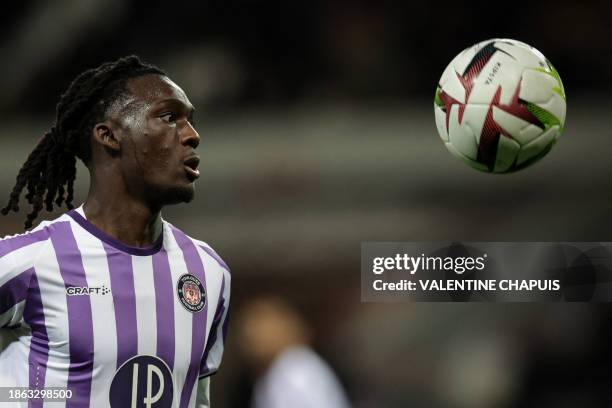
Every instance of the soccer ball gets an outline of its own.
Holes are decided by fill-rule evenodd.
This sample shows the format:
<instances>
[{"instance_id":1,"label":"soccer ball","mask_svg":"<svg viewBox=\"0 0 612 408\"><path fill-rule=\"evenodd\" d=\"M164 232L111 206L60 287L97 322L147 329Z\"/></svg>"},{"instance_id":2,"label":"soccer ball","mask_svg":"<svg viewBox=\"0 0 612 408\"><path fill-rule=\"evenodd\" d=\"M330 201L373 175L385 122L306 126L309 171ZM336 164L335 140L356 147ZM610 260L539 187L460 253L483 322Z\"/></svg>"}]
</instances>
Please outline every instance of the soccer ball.
<instances>
[{"instance_id":1,"label":"soccer ball","mask_svg":"<svg viewBox=\"0 0 612 408\"><path fill-rule=\"evenodd\" d=\"M436 124L440 136L451 153L476 169L487 172L504 173L520 170L536 162L547 154L555 143L563 130L566 113L566 96L560 76L550 62L536 49L524 43L508 39L494 39L484 41L466 49L454 58L442 74L435 94L434 107Z\"/></svg>"}]
</instances>

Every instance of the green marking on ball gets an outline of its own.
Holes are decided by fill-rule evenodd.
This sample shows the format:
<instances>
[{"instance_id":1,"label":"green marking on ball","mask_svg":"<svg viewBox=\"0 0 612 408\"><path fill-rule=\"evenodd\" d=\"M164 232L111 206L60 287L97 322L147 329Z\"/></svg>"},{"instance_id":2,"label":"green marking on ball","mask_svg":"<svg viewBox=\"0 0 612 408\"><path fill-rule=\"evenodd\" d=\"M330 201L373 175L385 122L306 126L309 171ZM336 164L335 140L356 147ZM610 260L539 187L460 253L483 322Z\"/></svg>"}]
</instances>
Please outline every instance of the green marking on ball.
<instances>
[{"instance_id":1,"label":"green marking on ball","mask_svg":"<svg viewBox=\"0 0 612 408\"><path fill-rule=\"evenodd\" d=\"M546 130L554 126L559 126L560 131L563 131L563 125L560 121L555 115L533 103L527 102L525 106L544 126Z\"/></svg>"},{"instance_id":2,"label":"green marking on ball","mask_svg":"<svg viewBox=\"0 0 612 408\"><path fill-rule=\"evenodd\" d=\"M441 108L444 109L444 105L440 97L441 88L438 86L435 93L434 103Z\"/></svg>"},{"instance_id":3,"label":"green marking on ball","mask_svg":"<svg viewBox=\"0 0 612 408\"><path fill-rule=\"evenodd\" d=\"M537 71L542 72L551 76L557 81L558 86L553 87L552 90L559 95L566 101L566 97L564 87L558 72L551 63L547 59L548 69L542 68L536 68Z\"/></svg>"}]
</instances>

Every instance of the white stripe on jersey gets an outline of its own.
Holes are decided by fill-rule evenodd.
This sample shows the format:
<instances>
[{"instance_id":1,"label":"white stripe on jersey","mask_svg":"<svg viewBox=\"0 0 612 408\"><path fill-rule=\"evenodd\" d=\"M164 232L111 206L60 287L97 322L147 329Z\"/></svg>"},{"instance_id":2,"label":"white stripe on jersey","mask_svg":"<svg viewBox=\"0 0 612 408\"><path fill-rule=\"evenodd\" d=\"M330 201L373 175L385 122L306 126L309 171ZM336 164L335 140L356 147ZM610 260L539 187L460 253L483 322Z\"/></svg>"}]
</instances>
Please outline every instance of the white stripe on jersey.
<instances>
[{"instance_id":1,"label":"white stripe on jersey","mask_svg":"<svg viewBox=\"0 0 612 408\"><path fill-rule=\"evenodd\" d=\"M138 354L155 355L157 350L157 331L155 301L155 293L152 257L146 257L131 255L132 261L134 285L136 301L137 326L138 342Z\"/></svg>"},{"instance_id":2,"label":"white stripe on jersey","mask_svg":"<svg viewBox=\"0 0 612 408\"><path fill-rule=\"evenodd\" d=\"M222 301L223 293L221 293L221 289L224 277L223 278L223 273L219 274L214 274L211 272L219 269L218 262L203 250L196 241L196 247L200 256L203 260L207 279L207 293L209 305L217 305ZM211 330L218 307L209 307L208 312L206 332L206 344L208 344L209 338L214 335ZM215 335L217 340L222 339L222 324L220 324ZM219 345L222 352L223 347L219 343L221 342L215 341L215 344L209 353L209 357L213 352L215 346ZM224 292L229 290L229 282L225 282ZM224 313L224 318L227 311L227 307ZM220 319L222 323L225 319Z\"/></svg>"},{"instance_id":3,"label":"white stripe on jersey","mask_svg":"<svg viewBox=\"0 0 612 408\"><path fill-rule=\"evenodd\" d=\"M179 406L181 396L182 386L184 384L190 362L192 341L192 313L184 313L185 309L178 300L176 293L176 287L174 287L173 299L174 309L175 328L182 328L179 330L175 329L175 349L174 372L175 377L173 406ZM169 264L172 275L172 282L176 283L182 275L188 273L184 258L181 256L168 257ZM169 225L165 223L164 227L165 239L163 245L167 252L180 250Z\"/></svg>"},{"instance_id":4,"label":"white stripe on jersey","mask_svg":"<svg viewBox=\"0 0 612 408\"><path fill-rule=\"evenodd\" d=\"M54 247L50 244L39 257L35 271L39 284L40 292L45 318L45 325L49 342L49 348L45 381L45 387L57 387L66 388L68 380L70 361L69 357L68 320L66 293L65 287L56 285L61 275ZM64 402L55 402L52 407L66 407ZM64 217L61 221L67 221Z\"/></svg>"},{"instance_id":5,"label":"white stripe on jersey","mask_svg":"<svg viewBox=\"0 0 612 408\"><path fill-rule=\"evenodd\" d=\"M0 258L0 268L3 273L0 273L0 286L4 285L8 281L29 269L34 259L38 256L45 245L50 246L50 243L46 241L39 241L10 252L4 256Z\"/></svg>"},{"instance_id":6,"label":"white stripe on jersey","mask_svg":"<svg viewBox=\"0 0 612 408\"><path fill-rule=\"evenodd\" d=\"M203 262L206 288L206 301L208 305L207 312L205 334L205 344L207 344L211 335L211 329L217 309L217 306L222 294L220 293L223 277L223 273L214 273L219 269L219 265L217 261L209 255L198 245L198 241L189 238L195 247L200 258ZM194 389L190 396L189 406L195 406L197 395L197 388L199 380L199 367L194 385ZM203 350L205 353L206 346Z\"/></svg>"}]
</instances>

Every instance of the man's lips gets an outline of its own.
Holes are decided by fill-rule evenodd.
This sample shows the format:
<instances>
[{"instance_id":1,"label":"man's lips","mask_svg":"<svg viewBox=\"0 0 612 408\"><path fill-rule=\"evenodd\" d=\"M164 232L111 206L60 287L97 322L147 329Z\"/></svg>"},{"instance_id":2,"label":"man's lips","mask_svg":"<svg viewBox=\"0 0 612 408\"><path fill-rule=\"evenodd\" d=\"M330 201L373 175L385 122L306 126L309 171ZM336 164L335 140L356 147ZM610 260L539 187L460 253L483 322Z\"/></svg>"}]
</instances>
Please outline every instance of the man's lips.
<instances>
[{"instance_id":1,"label":"man's lips","mask_svg":"<svg viewBox=\"0 0 612 408\"><path fill-rule=\"evenodd\" d=\"M194 180L198 178L199 178L200 174L198 169L197 168L199 165L200 160L198 156L192 156L186 159L185 159L183 163L188 176Z\"/></svg>"}]
</instances>

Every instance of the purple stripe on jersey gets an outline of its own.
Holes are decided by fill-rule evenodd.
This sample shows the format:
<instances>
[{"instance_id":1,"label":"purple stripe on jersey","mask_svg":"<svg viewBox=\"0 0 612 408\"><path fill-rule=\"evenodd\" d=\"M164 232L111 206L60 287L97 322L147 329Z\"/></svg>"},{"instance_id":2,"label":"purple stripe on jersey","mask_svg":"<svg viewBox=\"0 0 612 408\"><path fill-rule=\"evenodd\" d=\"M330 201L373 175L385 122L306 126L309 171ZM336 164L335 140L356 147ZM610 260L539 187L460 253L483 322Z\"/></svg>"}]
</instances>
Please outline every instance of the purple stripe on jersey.
<instances>
[{"instance_id":1,"label":"purple stripe on jersey","mask_svg":"<svg viewBox=\"0 0 612 408\"><path fill-rule=\"evenodd\" d=\"M49 341L46 329L44 312L38 280L35 273L33 273L26 305L24 312L24 320L31 328L31 341L28 359L29 369L29 389L43 389L45 385L46 370L49 351ZM28 408L43 407L43 399L35 399L30 401Z\"/></svg>"},{"instance_id":2,"label":"purple stripe on jersey","mask_svg":"<svg viewBox=\"0 0 612 408\"><path fill-rule=\"evenodd\" d=\"M208 308L208 299L207 297L204 309L199 312L193 314L192 327L192 343L190 363L181 394L180 403L180 408L185 408L188 406L194 387L197 378L204 349ZM181 249L188 271L199 279L204 287L205 293L207 293L204 267L203 262L199 255L195 244L184 233L172 226L173 234L177 243Z\"/></svg>"},{"instance_id":3,"label":"purple stripe on jersey","mask_svg":"<svg viewBox=\"0 0 612 408\"><path fill-rule=\"evenodd\" d=\"M227 265L215 251L203 245L199 245L201 249L202 249L214 259L218 262L220 266L227 270L229 273L230 269Z\"/></svg>"},{"instance_id":4,"label":"purple stripe on jersey","mask_svg":"<svg viewBox=\"0 0 612 408\"><path fill-rule=\"evenodd\" d=\"M157 356L164 360L172 371L174 367L175 347L174 295L174 291L167 251L163 249L153 256L153 267L156 307L157 335Z\"/></svg>"},{"instance_id":5,"label":"purple stripe on jersey","mask_svg":"<svg viewBox=\"0 0 612 408\"><path fill-rule=\"evenodd\" d=\"M207 364L207 360L211 349L214 345L217 339L217 333L219 324L222 318L223 314L225 310L225 298L223 297L225 284L225 275L223 275L221 287L218 299L218 303L210 333L202 359L199 375L201 377L210 374L210 371Z\"/></svg>"},{"instance_id":6,"label":"purple stripe on jersey","mask_svg":"<svg viewBox=\"0 0 612 408\"><path fill-rule=\"evenodd\" d=\"M135 293L133 272L131 255L119 251L103 242L103 246L106 252L110 277L111 291L113 298L116 327L117 345L117 360L116 364L117 368L130 358L137 355L138 349L137 318Z\"/></svg>"},{"instance_id":7,"label":"purple stripe on jersey","mask_svg":"<svg viewBox=\"0 0 612 408\"><path fill-rule=\"evenodd\" d=\"M223 323L222 331L223 337L223 343L225 343L227 338L228 329L231 315L231 305L232 304L228 305L228 310L227 310L225 319Z\"/></svg>"},{"instance_id":8,"label":"purple stripe on jersey","mask_svg":"<svg viewBox=\"0 0 612 408\"><path fill-rule=\"evenodd\" d=\"M47 229L41 229L34 232L22 234L15 237L11 237L0 240L0 257L1 257L11 252L34 243L47 239L49 235Z\"/></svg>"},{"instance_id":9,"label":"purple stripe on jersey","mask_svg":"<svg viewBox=\"0 0 612 408\"><path fill-rule=\"evenodd\" d=\"M68 319L70 363L67 388L73 391L73 397L66 402L66 408L89 406L91 387L94 348L93 341L93 329L91 304L88 296L66 296ZM60 271L65 287L88 287L80 252L69 222L60 222L52 225L51 241L55 250Z\"/></svg>"},{"instance_id":10,"label":"purple stripe on jersey","mask_svg":"<svg viewBox=\"0 0 612 408\"><path fill-rule=\"evenodd\" d=\"M147 247L137 247L129 246L105 233L90 222L74 209L66 213L71 217L82 227L90 233L95 236L103 242L123 252L134 255L141 256L147 256L155 254L161 249L163 242L163 231L152 245Z\"/></svg>"},{"instance_id":11,"label":"purple stripe on jersey","mask_svg":"<svg viewBox=\"0 0 612 408\"><path fill-rule=\"evenodd\" d=\"M18 303L26 299L32 276L35 269L31 268L8 280L4 285L0 286L0 315L8 311Z\"/></svg>"}]
</instances>

